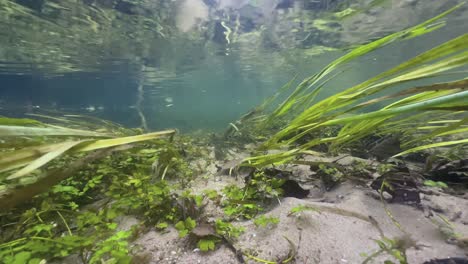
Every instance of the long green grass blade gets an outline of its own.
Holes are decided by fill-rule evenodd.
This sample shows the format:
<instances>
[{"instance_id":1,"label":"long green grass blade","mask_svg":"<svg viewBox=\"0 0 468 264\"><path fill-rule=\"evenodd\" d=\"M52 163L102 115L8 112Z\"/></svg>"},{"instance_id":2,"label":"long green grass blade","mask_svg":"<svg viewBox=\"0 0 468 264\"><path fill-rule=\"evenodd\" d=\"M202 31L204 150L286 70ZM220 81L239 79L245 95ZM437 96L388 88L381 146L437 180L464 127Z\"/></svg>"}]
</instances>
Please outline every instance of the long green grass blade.
<instances>
[{"instance_id":1,"label":"long green grass blade","mask_svg":"<svg viewBox=\"0 0 468 264\"><path fill-rule=\"evenodd\" d=\"M85 152L122 145L135 143L148 140L155 139L167 136L171 136L175 134L176 130L168 130L164 131L156 132L141 135L117 138L100 140L85 140L45 145L37 147L32 147L11 152L5 153L0 156L0 172L6 171L21 167L26 166L8 177L9 180L21 177L45 165L49 162L58 157L65 154L71 154L81 152Z\"/></svg>"},{"instance_id":2,"label":"long green grass blade","mask_svg":"<svg viewBox=\"0 0 468 264\"><path fill-rule=\"evenodd\" d=\"M397 157L411 153L420 151L432 148L442 147L454 145L468 144L468 139L461 139L463 140L458 140L441 142L430 144L425 145L416 147L402 152L398 154L393 156L393 157Z\"/></svg>"},{"instance_id":3,"label":"long green grass blade","mask_svg":"<svg viewBox=\"0 0 468 264\"><path fill-rule=\"evenodd\" d=\"M11 175L7 177L7 180L10 180L18 178L28 174L41 167L45 165L49 162L58 157L62 155L73 147L83 142L84 141L74 141L70 142L65 142L60 144L57 148L50 152L49 152L37 159L32 162L25 167L17 171Z\"/></svg>"},{"instance_id":4,"label":"long green grass blade","mask_svg":"<svg viewBox=\"0 0 468 264\"><path fill-rule=\"evenodd\" d=\"M444 23L440 23L434 28L435 22L461 7L464 3L461 3L437 16L411 28L397 32L372 42L361 46L354 49L350 52L332 62L325 67L318 73L306 79L298 85L294 92L272 113L272 117L279 117L285 113L294 106L294 104L298 102L297 98L303 95L308 89L313 87L322 79L340 66L344 65L353 60L388 44L398 40L411 38L428 33L444 25ZM267 119L271 122L272 118ZM439 56L443 56L442 52Z\"/></svg>"},{"instance_id":5,"label":"long green grass blade","mask_svg":"<svg viewBox=\"0 0 468 264\"><path fill-rule=\"evenodd\" d=\"M267 147L275 146L282 138L286 137L291 133L297 133L297 130L310 125L311 123L324 122L328 119L332 119L334 114L337 117L340 112L336 113L336 110L341 110L341 114L346 113L346 107L351 105L359 99L373 94L387 88L400 83L434 76L442 72L466 65L468 61L468 52L459 53L459 51L467 49L468 33L462 36L449 41L402 64L367 81L325 99L307 109L290 122L290 124L271 138L265 145ZM415 64L426 63L442 54L446 55L451 53L449 51L455 54L431 65L423 65L422 67L414 69ZM377 82L381 79L402 71L401 75L392 78L383 82ZM334 111L333 115L326 115ZM406 69L413 69L411 72ZM296 135L295 139L300 138Z\"/></svg>"},{"instance_id":6,"label":"long green grass blade","mask_svg":"<svg viewBox=\"0 0 468 264\"><path fill-rule=\"evenodd\" d=\"M412 104L394 108L385 109L373 112L341 118L336 119L324 122L320 126L324 126L340 124L355 121L368 120L374 118L396 115L406 113L413 111L421 111L430 107L446 103L457 101L461 101L468 100L468 91L466 91L457 93L429 100Z\"/></svg>"},{"instance_id":7,"label":"long green grass blade","mask_svg":"<svg viewBox=\"0 0 468 264\"><path fill-rule=\"evenodd\" d=\"M4 117L0 116L0 125L5 126L44 126L46 125L36 120L23 118L12 118Z\"/></svg>"},{"instance_id":8,"label":"long green grass blade","mask_svg":"<svg viewBox=\"0 0 468 264\"><path fill-rule=\"evenodd\" d=\"M98 141L90 142L83 146L81 146L73 151L88 151L111 147L116 146L133 143L154 139L166 136L172 136L177 132L174 130L165 130L167 131L162 131L150 133L134 136L125 137L110 139L96 140Z\"/></svg>"},{"instance_id":9,"label":"long green grass blade","mask_svg":"<svg viewBox=\"0 0 468 264\"><path fill-rule=\"evenodd\" d=\"M49 128L36 127L14 126L8 126L0 125L0 136L5 137L30 136L71 136L94 137L111 137L111 135L107 134L83 130L63 128L53 128L49 127Z\"/></svg>"},{"instance_id":10,"label":"long green grass blade","mask_svg":"<svg viewBox=\"0 0 468 264\"><path fill-rule=\"evenodd\" d=\"M435 84L422 86L406 89L397 93L389 95L383 96L373 99L367 101L359 104L355 107L354 107L349 111L353 111L358 109L364 107L381 102L387 100L395 98L414 94L424 92L430 91L449 90L464 90L468 89L468 79L461 79L461 80Z\"/></svg>"},{"instance_id":11,"label":"long green grass blade","mask_svg":"<svg viewBox=\"0 0 468 264\"><path fill-rule=\"evenodd\" d=\"M60 147L61 143L56 144L50 144L38 146L29 147L11 152L2 153L0 156L0 172L4 172L7 171L24 166L45 154L51 152L55 149Z\"/></svg>"}]
</instances>

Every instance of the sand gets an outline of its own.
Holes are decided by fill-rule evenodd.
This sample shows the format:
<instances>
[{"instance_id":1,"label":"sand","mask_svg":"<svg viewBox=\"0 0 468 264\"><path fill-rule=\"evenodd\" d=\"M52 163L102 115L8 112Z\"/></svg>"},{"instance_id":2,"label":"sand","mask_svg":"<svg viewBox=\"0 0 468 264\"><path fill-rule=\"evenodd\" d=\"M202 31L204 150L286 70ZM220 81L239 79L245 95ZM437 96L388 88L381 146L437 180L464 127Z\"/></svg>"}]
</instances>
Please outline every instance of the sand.
<instances>
[{"instance_id":1,"label":"sand","mask_svg":"<svg viewBox=\"0 0 468 264\"><path fill-rule=\"evenodd\" d=\"M430 219L437 219L436 212L451 221L457 234L461 237L468 235L468 200L464 197L458 197L443 193L435 188L423 195L421 205L415 206L387 203L387 212L377 193L369 187L356 185L350 181L345 181L332 190L321 194L312 190L308 198L302 199L288 197L283 199L267 211L264 215L278 217L280 221L277 225L264 228L256 227L252 221L234 221L233 224L245 227L245 232L240 236L235 244L236 248L266 260L277 261L286 257L291 250L291 246L286 237L294 244L297 252L293 263L361 263L371 254L379 250L376 240L381 239L381 235L375 225L365 220L369 216L375 219L387 238L407 238L403 241L415 242L406 251L408 263L420 263L437 258L460 257L465 258L468 251L453 241L448 241L439 227ZM225 245L221 244L213 252L201 252L189 238L179 238L177 230L169 228L163 233L152 230L141 236L134 242L140 258L149 263L178 263L182 264L205 263L239 263L233 251ZM219 191L228 184L244 184L241 177L214 174L210 179L200 180L194 183L192 189L195 193L205 189L215 189ZM307 210L291 216L289 211L298 204L323 208L316 211ZM214 206L208 206L205 213L211 220L222 215L220 209ZM399 263L391 256L384 253L373 259L367 263L382 263L387 260ZM401 224L402 231L392 222L388 212ZM299 175L302 171L296 167L292 170ZM258 263L245 257L246 263ZM327 208L335 208L331 210L323 210ZM304 169L301 174L306 174Z\"/></svg>"}]
</instances>

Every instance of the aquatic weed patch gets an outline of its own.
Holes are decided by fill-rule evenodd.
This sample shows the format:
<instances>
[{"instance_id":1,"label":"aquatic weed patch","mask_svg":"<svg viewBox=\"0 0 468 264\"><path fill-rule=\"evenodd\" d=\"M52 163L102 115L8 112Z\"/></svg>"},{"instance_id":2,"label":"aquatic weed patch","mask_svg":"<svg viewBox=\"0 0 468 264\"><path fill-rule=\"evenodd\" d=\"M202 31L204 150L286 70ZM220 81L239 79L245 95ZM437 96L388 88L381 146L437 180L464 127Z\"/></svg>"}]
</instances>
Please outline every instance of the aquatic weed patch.
<instances>
[{"instance_id":1,"label":"aquatic weed patch","mask_svg":"<svg viewBox=\"0 0 468 264\"><path fill-rule=\"evenodd\" d=\"M1 245L1 254L6 263L14 263L19 256L25 256L25 252L29 252L31 259L51 259L76 254L86 263L99 263L103 260L130 262L130 251L129 240L140 232L141 224L126 231L118 231L117 216L129 214L138 215L141 219L143 226L149 226L164 222L174 222L178 213L171 205L174 201L167 183L163 181L154 182L141 171L150 171L151 161L140 156L138 150L114 155L89 166L80 171L76 176L68 179L55 186L48 192L34 198L29 206L22 206L26 209L23 213L20 207L2 217L2 225L8 226L2 240L6 242Z\"/></svg>"},{"instance_id":2,"label":"aquatic weed patch","mask_svg":"<svg viewBox=\"0 0 468 264\"><path fill-rule=\"evenodd\" d=\"M252 112L263 117L251 122L246 126L254 126L260 135L273 134L261 145L253 156L244 160L244 166L260 167L288 163L311 149L326 145L329 152L337 153L370 135L387 136L394 134L402 134L402 150L392 156L397 157L428 149L464 145L468 142L463 137L466 132L466 107L464 103L468 97L466 78L453 78L449 81L421 86L411 87L392 94L375 98L379 94L399 85L417 80L427 79L451 74L467 65L467 46L468 34L461 35L420 54L393 68L383 72L357 85L343 89L337 93L317 101L317 95L326 87L328 82L340 73L340 69L355 59L396 41L401 41L428 33L445 25L443 18L463 5L460 4L445 12L416 26L392 34L356 48L331 63L317 73L305 79L291 92L292 80ZM281 96L288 96L276 106L274 102ZM435 121L440 121L440 126L429 125ZM281 150L265 154L264 150ZM379 110L368 110L370 105ZM330 129L337 132L329 134ZM278 129L277 124L284 124Z\"/></svg>"}]
</instances>

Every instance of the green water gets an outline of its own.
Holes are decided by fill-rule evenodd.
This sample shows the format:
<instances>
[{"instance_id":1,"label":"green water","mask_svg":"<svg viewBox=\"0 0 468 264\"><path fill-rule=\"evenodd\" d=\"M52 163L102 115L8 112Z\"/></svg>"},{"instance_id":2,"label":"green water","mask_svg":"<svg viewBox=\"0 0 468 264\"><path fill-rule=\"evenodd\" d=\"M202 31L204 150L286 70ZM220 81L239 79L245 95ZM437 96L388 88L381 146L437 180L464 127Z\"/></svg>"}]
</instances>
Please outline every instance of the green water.
<instances>
[{"instance_id":1,"label":"green water","mask_svg":"<svg viewBox=\"0 0 468 264\"><path fill-rule=\"evenodd\" d=\"M0 4L1 23L0 78L0 111L5 114L21 115L28 112L53 111L94 115L135 127L142 126L141 113L145 117L148 129L176 128L187 131L199 129L221 130L241 115L256 106L296 75L298 80L313 74L352 47L397 30L414 25L454 5L458 1L386 1L381 5L367 8L372 1L209 1L194 0L174 1L155 0L135 1L50 1L2 0ZM467 12L463 8L449 17L446 26L425 36L393 44L364 57L349 65L325 87L319 99L358 83L434 46L466 32ZM356 15L340 20L333 15L348 8L360 10Z\"/></svg>"}]
</instances>

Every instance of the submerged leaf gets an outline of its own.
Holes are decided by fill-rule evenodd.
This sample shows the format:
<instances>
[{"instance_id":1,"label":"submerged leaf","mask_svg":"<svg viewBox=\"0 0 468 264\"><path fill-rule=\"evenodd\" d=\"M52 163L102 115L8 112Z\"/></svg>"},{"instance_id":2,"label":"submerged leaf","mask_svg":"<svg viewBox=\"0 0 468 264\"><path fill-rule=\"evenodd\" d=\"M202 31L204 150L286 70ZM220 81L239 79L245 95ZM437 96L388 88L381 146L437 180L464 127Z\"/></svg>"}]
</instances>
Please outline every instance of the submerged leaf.
<instances>
[{"instance_id":1,"label":"submerged leaf","mask_svg":"<svg viewBox=\"0 0 468 264\"><path fill-rule=\"evenodd\" d=\"M9 180L15 179L23 176L28 174L37 169L43 166L52 160L60 156L73 147L85 141L76 141L74 142L68 142L62 143L59 147L52 151L35 160L32 162L27 166L17 171L8 177L6 178Z\"/></svg>"},{"instance_id":2,"label":"submerged leaf","mask_svg":"<svg viewBox=\"0 0 468 264\"><path fill-rule=\"evenodd\" d=\"M96 137L109 137L112 135L100 133L82 130L64 128L52 127L45 128L39 127L10 126L0 125L0 136L6 137L27 136L73 136Z\"/></svg>"},{"instance_id":3,"label":"submerged leaf","mask_svg":"<svg viewBox=\"0 0 468 264\"><path fill-rule=\"evenodd\" d=\"M0 115L0 125L13 126L26 126L28 125L39 126L46 125L36 120L23 118L15 118L1 117Z\"/></svg>"},{"instance_id":4,"label":"submerged leaf","mask_svg":"<svg viewBox=\"0 0 468 264\"><path fill-rule=\"evenodd\" d=\"M255 156L244 160L244 166L250 166L259 167L271 164L281 164L290 161L302 152L320 144L331 143L331 150L335 150L339 147L378 132L380 128L388 133L400 132L397 128L411 129L410 122L415 122L417 127L422 127L419 122L423 116L418 114L423 112L446 111L457 111L466 110L466 103L468 99L467 78L447 82L405 89L395 94L370 100L368 98L380 92L386 91L401 84L422 79L445 75L468 64L468 34L461 35L400 64L361 83L330 96L310 106L317 93L327 81L325 76L330 76L332 72L354 59L386 45L394 41L407 39L427 33L444 25L439 19L459 8L461 4L445 12L414 27L395 33L359 47L329 64L318 73L304 80L296 88L267 118L259 127L274 127L273 123L278 123L278 118L287 115L295 116L290 122L262 145L261 150L293 148L279 153ZM400 96L405 97L380 109L365 113L357 112L362 107ZM439 131L438 136L465 132L460 123L452 126L447 130ZM335 127L338 134L326 137L320 136L322 131ZM293 145L300 141L307 141L298 147ZM363 103L358 103L368 99ZM307 138L312 136L316 138Z\"/></svg>"},{"instance_id":5,"label":"submerged leaf","mask_svg":"<svg viewBox=\"0 0 468 264\"><path fill-rule=\"evenodd\" d=\"M463 140L458 140L441 142L430 144L425 145L413 148L410 149L393 156L393 157L397 157L411 153L416 152L427 149L432 148L442 147L455 145L468 144L468 139L461 139Z\"/></svg>"},{"instance_id":6,"label":"submerged leaf","mask_svg":"<svg viewBox=\"0 0 468 264\"><path fill-rule=\"evenodd\" d=\"M24 168L16 172L7 178L9 180L21 177L45 165L52 160L66 153L67 154L90 151L144 141L159 138L165 136L170 136L174 134L176 130L168 130L163 131L133 136L102 140L86 140L76 141L54 144L50 144L37 147L31 147L7 153L0 156L0 172L9 170L28 165Z\"/></svg>"},{"instance_id":7,"label":"submerged leaf","mask_svg":"<svg viewBox=\"0 0 468 264\"><path fill-rule=\"evenodd\" d=\"M171 136L175 134L176 130L166 130L164 131L156 132L133 136L110 139L96 140L98 141L91 142L82 147L80 147L75 151L88 151L111 147L116 146L144 141L159 138L165 136Z\"/></svg>"}]
</instances>

